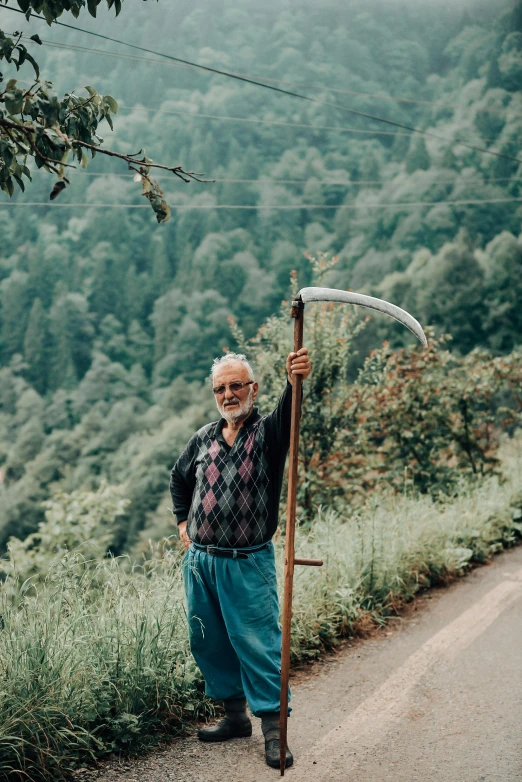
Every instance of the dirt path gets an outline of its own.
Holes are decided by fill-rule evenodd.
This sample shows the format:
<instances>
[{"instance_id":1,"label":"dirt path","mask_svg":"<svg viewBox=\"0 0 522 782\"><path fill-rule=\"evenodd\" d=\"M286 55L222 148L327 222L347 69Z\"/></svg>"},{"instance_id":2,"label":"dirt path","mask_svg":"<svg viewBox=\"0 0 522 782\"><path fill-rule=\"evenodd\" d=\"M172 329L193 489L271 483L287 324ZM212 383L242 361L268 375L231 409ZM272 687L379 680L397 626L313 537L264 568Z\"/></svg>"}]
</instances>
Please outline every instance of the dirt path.
<instances>
[{"instance_id":1,"label":"dirt path","mask_svg":"<svg viewBox=\"0 0 522 782\"><path fill-rule=\"evenodd\" d=\"M284 775L291 782L415 782L522 782L522 547L497 557L489 566L478 569L446 590L436 592L419 600L414 611L378 636L348 649L293 681L293 714L289 722L289 742L297 761ZM97 772L78 775L78 779L117 782L134 779L143 782L262 782L279 778L279 772L265 767L259 720L254 720L254 736L218 745L203 745L193 737L174 742L169 748L129 763L110 762Z\"/></svg>"}]
</instances>

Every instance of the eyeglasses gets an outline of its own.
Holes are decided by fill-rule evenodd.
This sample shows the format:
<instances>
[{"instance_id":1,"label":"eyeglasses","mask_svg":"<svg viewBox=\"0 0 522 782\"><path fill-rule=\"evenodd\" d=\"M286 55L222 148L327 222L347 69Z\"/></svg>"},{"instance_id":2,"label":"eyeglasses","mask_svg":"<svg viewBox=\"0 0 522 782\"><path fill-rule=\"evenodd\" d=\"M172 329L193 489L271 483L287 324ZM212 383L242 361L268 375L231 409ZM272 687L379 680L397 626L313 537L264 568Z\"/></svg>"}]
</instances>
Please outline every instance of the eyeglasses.
<instances>
[{"instance_id":1,"label":"eyeglasses","mask_svg":"<svg viewBox=\"0 0 522 782\"><path fill-rule=\"evenodd\" d=\"M250 385L256 381L251 381L241 382L237 381L229 384L222 385L213 388L214 395L221 395L225 393L227 387L234 393L241 391L244 387Z\"/></svg>"}]
</instances>

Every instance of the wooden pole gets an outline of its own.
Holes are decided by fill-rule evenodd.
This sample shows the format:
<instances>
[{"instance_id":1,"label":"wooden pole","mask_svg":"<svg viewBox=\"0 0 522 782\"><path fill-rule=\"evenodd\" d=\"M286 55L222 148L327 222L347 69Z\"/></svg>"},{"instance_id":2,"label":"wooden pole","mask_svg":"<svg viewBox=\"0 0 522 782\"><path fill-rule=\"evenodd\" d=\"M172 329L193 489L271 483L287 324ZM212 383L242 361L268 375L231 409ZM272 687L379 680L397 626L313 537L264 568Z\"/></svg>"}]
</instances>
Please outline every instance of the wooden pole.
<instances>
[{"instance_id":1,"label":"wooden pole","mask_svg":"<svg viewBox=\"0 0 522 782\"><path fill-rule=\"evenodd\" d=\"M293 377L288 487L285 554L281 665L280 714L280 772L283 777L286 761L288 705L288 691L290 664L290 648L294 565L323 566L323 561L319 559L295 558L295 534L299 433L302 395L302 377L297 375ZM292 302L291 316L295 319L294 328L294 345L293 350L296 354L303 345L304 311L304 303L300 299Z\"/></svg>"},{"instance_id":2,"label":"wooden pole","mask_svg":"<svg viewBox=\"0 0 522 782\"><path fill-rule=\"evenodd\" d=\"M288 702L288 692L290 661L290 642L292 611L292 596L295 555L294 544L295 534L299 429L301 411L302 379L301 375L295 375L293 378L291 420L286 527L282 634L280 709L280 772L283 777L286 761ZM291 315L295 319L294 328L294 345L293 349L295 353L303 346L304 304L300 300L292 303Z\"/></svg>"}]
</instances>

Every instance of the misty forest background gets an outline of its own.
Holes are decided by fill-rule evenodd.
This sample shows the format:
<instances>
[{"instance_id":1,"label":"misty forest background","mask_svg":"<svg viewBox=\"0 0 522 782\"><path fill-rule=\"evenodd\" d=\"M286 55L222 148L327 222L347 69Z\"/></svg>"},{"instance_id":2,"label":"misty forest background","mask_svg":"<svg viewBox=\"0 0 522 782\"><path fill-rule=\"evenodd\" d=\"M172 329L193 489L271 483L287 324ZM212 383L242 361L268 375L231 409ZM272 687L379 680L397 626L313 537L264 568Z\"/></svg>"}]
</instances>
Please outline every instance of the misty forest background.
<instances>
[{"instance_id":1,"label":"misty forest background","mask_svg":"<svg viewBox=\"0 0 522 782\"><path fill-rule=\"evenodd\" d=\"M24 538L44 520L44 502L62 492L93 491L106 482L130 502L120 507L111 549L118 554L173 532L168 485L168 472L194 429L216 415L209 388L203 385L213 357L238 346L228 321L232 316L248 340L290 295L290 272L296 269L300 286L311 284L315 270L303 253L338 255L338 262L320 271L322 284L376 294L408 309L436 335L451 333L453 360L463 362L479 348L483 361L511 360L522 340L522 166L509 161L241 82L179 66L144 54L67 29L31 22L45 43L36 51L43 75L53 81L59 94L90 84L119 102L114 134L104 128L105 145L126 153L142 148L154 161L202 172L215 183L186 185L170 176L158 177L173 207L171 221L158 226L126 167L104 157L70 174L71 184L52 205L47 199L53 178L38 170L24 195L0 196L0 437L0 551L11 536ZM516 157L522 148L522 5L511 2L480 3L266 2L144 2L127 0L117 22L102 12L96 21L84 15L77 24L155 50L253 77L281 80L279 86ZM390 339L393 349L413 344L409 334L394 324L373 319L353 342L359 354L350 356L348 382L354 379L369 350ZM21 17L2 8L3 29L25 29ZM282 353L292 344L281 320ZM74 46L121 53L120 58ZM19 78L32 78L25 65Z\"/></svg>"}]
</instances>

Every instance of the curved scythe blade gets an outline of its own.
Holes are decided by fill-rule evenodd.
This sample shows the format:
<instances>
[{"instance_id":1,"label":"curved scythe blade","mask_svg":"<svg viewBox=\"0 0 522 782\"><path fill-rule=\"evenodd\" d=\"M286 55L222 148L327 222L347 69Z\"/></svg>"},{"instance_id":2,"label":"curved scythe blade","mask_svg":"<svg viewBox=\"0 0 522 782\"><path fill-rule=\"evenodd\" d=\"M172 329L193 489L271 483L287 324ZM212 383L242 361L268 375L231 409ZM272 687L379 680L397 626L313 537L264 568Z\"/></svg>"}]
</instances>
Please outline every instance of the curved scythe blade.
<instances>
[{"instance_id":1,"label":"curved scythe blade","mask_svg":"<svg viewBox=\"0 0 522 782\"><path fill-rule=\"evenodd\" d=\"M401 308L384 300L366 295L337 289L316 287L307 287L300 290L298 295L304 303L315 301L350 303L372 309L390 316L404 325L416 336L425 347L428 345L426 337L422 328L416 319L407 312Z\"/></svg>"}]
</instances>

